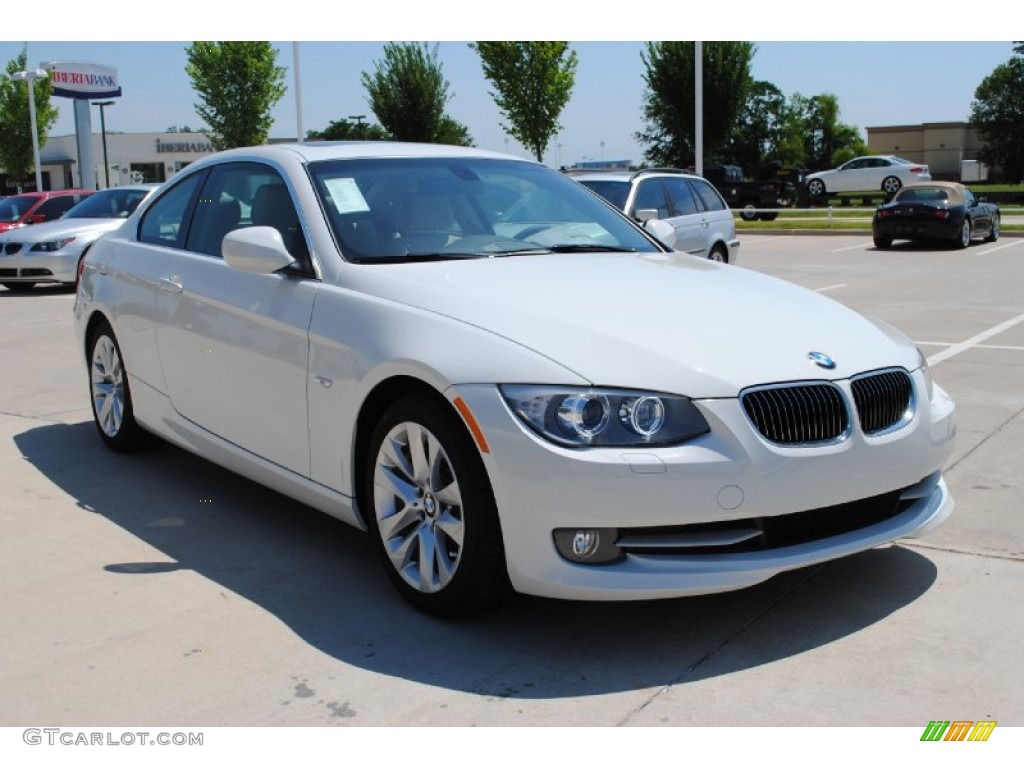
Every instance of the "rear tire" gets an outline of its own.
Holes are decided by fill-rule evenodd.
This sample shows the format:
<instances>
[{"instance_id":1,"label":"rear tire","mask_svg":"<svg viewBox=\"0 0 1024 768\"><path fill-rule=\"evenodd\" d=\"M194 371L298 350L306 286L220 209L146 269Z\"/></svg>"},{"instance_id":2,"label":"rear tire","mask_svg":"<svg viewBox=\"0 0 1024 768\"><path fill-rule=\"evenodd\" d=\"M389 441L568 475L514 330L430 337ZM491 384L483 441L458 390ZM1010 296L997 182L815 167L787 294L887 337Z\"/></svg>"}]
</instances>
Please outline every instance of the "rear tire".
<instances>
[{"instance_id":1,"label":"rear tire","mask_svg":"<svg viewBox=\"0 0 1024 768\"><path fill-rule=\"evenodd\" d=\"M971 238L971 219L965 218L961 226L959 236L955 243L955 247L958 249L965 249L970 246Z\"/></svg>"},{"instance_id":2,"label":"rear tire","mask_svg":"<svg viewBox=\"0 0 1024 768\"><path fill-rule=\"evenodd\" d=\"M757 220L760 216L756 208L756 205L752 203L746 203L740 211L740 217L745 221L751 222Z\"/></svg>"},{"instance_id":3,"label":"rear tire","mask_svg":"<svg viewBox=\"0 0 1024 768\"><path fill-rule=\"evenodd\" d=\"M89 343L89 366L90 400L95 424L102 440L111 449L118 452L131 452L142 448L148 440L148 435L135 420L128 378L119 346L109 323L101 321L93 331Z\"/></svg>"},{"instance_id":4,"label":"rear tire","mask_svg":"<svg viewBox=\"0 0 1024 768\"><path fill-rule=\"evenodd\" d=\"M888 176L883 181L881 187L882 191L891 196L896 194L902 186L902 182L898 177L892 176Z\"/></svg>"},{"instance_id":5,"label":"rear tire","mask_svg":"<svg viewBox=\"0 0 1024 768\"><path fill-rule=\"evenodd\" d=\"M883 236L873 236L873 242L876 248L881 250L885 250L891 247L893 241L893 237Z\"/></svg>"},{"instance_id":6,"label":"rear tire","mask_svg":"<svg viewBox=\"0 0 1024 768\"><path fill-rule=\"evenodd\" d=\"M722 243L716 243L709 252L708 257L709 260L723 263L728 263L728 253L725 247Z\"/></svg>"}]
</instances>

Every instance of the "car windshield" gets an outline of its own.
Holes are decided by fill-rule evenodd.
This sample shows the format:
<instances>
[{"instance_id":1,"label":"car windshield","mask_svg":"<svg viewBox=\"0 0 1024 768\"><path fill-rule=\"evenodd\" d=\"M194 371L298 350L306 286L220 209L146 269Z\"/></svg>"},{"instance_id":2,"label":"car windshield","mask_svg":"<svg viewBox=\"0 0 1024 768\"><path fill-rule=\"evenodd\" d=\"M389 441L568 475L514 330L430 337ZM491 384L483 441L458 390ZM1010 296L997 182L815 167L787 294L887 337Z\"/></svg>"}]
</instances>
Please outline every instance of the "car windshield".
<instances>
[{"instance_id":1,"label":"car windshield","mask_svg":"<svg viewBox=\"0 0 1024 768\"><path fill-rule=\"evenodd\" d=\"M629 251L655 252L660 249L633 224L563 175L538 164L514 160L468 158L395 158L322 161L309 165L314 185L342 253L349 260L366 263L522 255L552 252Z\"/></svg>"},{"instance_id":2,"label":"car windshield","mask_svg":"<svg viewBox=\"0 0 1024 768\"><path fill-rule=\"evenodd\" d=\"M630 189L630 184L626 181L596 180L590 179L580 179L579 183L588 188L621 210L624 210Z\"/></svg>"},{"instance_id":3,"label":"car windshield","mask_svg":"<svg viewBox=\"0 0 1024 768\"><path fill-rule=\"evenodd\" d=\"M148 195L150 190L113 188L99 191L83 200L68 211L63 218L127 218Z\"/></svg>"},{"instance_id":4,"label":"car windshield","mask_svg":"<svg viewBox=\"0 0 1024 768\"><path fill-rule=\"evenodd\" d=\"M13 196L0 200L0 222L9 222L11 223L19 221L25 214L39 199L35 197L22 195L23 196Z\"/></svg>"}]
</instances>

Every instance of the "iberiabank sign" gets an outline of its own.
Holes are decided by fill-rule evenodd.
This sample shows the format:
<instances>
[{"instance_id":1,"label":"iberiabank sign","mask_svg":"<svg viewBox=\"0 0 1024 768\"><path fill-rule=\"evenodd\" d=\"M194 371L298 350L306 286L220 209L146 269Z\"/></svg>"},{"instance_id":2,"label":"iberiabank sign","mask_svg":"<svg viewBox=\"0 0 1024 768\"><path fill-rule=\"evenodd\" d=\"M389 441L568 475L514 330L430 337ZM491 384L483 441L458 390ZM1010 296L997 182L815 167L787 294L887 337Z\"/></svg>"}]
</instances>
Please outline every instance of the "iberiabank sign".
<instances>
[{"instance_id":1,"label":"iberiabank sign","mask_svg":"<svg viewBox=\"0 0 1024 768\"><path fill-rule=\"evenodd\" d=\"M117 70L111 67L88 62L55 61L46 63L42 66L49 72L54 95L68 98L81 99L107 98L120 97L123 92L119 84Z\"/></svg>"}]
</instances>

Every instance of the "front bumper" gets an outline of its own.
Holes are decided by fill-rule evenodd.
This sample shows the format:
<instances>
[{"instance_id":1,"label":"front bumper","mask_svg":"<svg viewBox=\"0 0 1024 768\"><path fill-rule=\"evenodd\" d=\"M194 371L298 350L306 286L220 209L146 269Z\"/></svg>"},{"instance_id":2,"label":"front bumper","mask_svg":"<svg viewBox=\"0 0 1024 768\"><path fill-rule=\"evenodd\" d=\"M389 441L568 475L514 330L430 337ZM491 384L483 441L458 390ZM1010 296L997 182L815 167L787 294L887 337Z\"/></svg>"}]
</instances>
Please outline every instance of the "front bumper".
<instances>
[{"instance_id":1,"label":"front bumper","mask_svg":"<svg viewBox=\"0 0 1024 768\"><path fill-rule=\"evenodd\" d=\"M11 254L0 253L0 282L18 282L71 284L75 282L80 251L61 250L50 252L34 252L30 250L32 244L26 244L17 253Z\"/></svg>"},{"instance_id":2,"label":"front bumper","mask_svg":"<svg viewBox=\"0 0 1024 768\"><path fill-rule=\"evenodd\" d=\"M919 536L939 525L953 510L953 501L939 472L950 453L955 432L955 406L941 388L935 386L933 399L905 426L888 434L868 437L856 430L841 443L810 447L788 447L769 444L752 429L737 399L697 401L711 427L711 433L678 447L643 449L567 449L548 443L521 425L492 385L457 386L450 395L463 397L482 427L491 451L484 456L501 521L510 579L518 592L558 598L602 600L649 599L719 592L753 585L784 571L844 556L901 538ZM569 528L651 529L772 517L829 507L898 491L904 492L898 513L872 525L815 540L777 548L742 552L679 554L630 552L621 561L606 565L580 565L564 559L554 547L553 530ZM924 392L924 380L919 371L913 375L916 392Z\"/></svg>"}]
</instances>

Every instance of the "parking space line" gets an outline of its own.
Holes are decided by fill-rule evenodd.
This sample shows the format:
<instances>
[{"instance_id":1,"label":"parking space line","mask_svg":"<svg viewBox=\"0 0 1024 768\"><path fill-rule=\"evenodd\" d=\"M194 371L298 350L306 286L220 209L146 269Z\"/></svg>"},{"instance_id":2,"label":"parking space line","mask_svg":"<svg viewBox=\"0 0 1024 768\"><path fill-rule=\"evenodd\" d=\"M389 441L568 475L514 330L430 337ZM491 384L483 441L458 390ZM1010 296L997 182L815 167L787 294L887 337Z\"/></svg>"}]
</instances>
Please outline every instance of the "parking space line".
<instances>
[{"instance_id":1,"label":"parking space line","mask_svg":"<svg viewBox=\"0 0 1024 768\"><path fill-rule=\"evenodd\" d=\"M855 245L846 247L838 249L830 250L829 253L839 253L847 251L860 249L865 247L870 241L865 241Z\"/></svg>"},{"instance_id":2,"label":"parking space line","mask_svg":"<svg viewBox=\"0 0 1024 768\"><path fill-rule=\"evenodd\" d=\"M1012 247L1019 245L1024 242L1024 240L1019 239L1012 242L1006 243L1000 246L997 246L980 252L976 255L986 255Z\"/></svg>"},{"instance_id":3,"label":"parking space line","mask_svg":"<svg viewBox=\"0 0 1024 768\"><path fill-rule=\"evenodd\" d=\"M1024 351L1024 346L1001 345L985 344L978 344L974 348L979 349L1009 351ZM952 347L957 345L954 343L926 341L916 341L915 344L919 346L927 346Z\"/></svg>"},{"instance_id":4,"label":"parking space line","mask_svg":"<svg viewBox=\"0 0 1024 768\"><path fill-rule=\"evenodd\" d=\"M970 349L978 346L985 340L1001 333L1019 324L1024 321L1024 313L1016 317L999 324L968 339L952 346L928 358L928 365L935 365Z\"/></svg>"},{"instance_id":5,"label":"parking space line","mask_svg":"<svg viewBox=\"0 0 1024 768\"><path fill-rule=\"evenodd\" d=\"M835 289L846 287L847 284L843 283L839 284L834 284L826 286L820 288L812 289L816 292L824 292Z\"/></svg>"}]
</instances>

